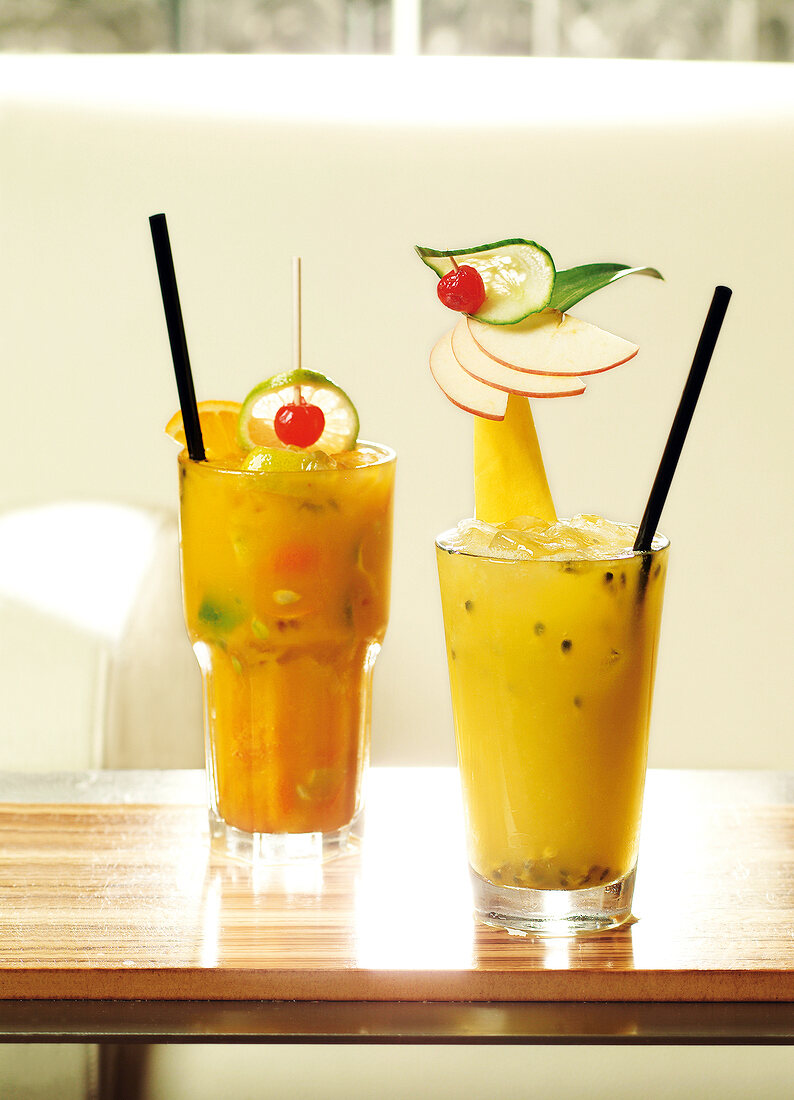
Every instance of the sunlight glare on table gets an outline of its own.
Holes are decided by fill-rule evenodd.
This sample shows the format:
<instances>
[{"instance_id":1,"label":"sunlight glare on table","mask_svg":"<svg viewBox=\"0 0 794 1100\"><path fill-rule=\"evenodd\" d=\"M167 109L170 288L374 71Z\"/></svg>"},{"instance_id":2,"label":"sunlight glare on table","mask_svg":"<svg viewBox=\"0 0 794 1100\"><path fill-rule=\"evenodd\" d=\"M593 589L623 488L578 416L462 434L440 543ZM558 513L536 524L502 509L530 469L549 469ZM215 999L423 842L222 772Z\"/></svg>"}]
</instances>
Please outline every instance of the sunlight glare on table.
<instances>
[{"instance_id":1,"label":"sunlight glare on table","mask_svg":"<svg viewBox=\"0 0 794 1100\"><path fill-rule=\"evenodd\" d=\"M361 876L356 888L355 909L357 962L362 968L400 970L405 969L465 968L472 965L474 945L474 924L471 889L465 852L462 808L459 796L457 770L448 768L430 768L425 771L414 801L406 806L401 820L379 811L379 771L373 773L367 804L367 816L361 855ZM401 769L388 769L390 777Z\"/></svg>"}]
</instances>

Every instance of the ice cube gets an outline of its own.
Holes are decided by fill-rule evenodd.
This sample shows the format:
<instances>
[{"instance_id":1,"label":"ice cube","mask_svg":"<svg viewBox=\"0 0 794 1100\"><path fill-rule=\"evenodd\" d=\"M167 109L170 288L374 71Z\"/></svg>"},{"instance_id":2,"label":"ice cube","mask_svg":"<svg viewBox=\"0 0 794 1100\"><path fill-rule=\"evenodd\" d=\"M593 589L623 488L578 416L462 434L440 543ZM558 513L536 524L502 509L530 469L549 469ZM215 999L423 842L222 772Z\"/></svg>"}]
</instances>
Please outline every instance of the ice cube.
<instances>
[{"instance_id":1,"label":"ice cube","mask_svg":"<svg viewBox=\"0 0 794 1100\"><path fill-rule=\"evenodd\" d=\"M474 519L461 521L455 531L444 536L444 545L451 549L479 555L520 560L604 560L632 556L636 529L629 525L616 523L591 514L582 514L550 524L533 516L520 516L497 526Z\"/></svg>"},{"instance_id":2,"label":"ice cube","mask_svg":"<svg viewBox=\"0 0 794 1100\"><path fill-rule=\"evenodd\" d=\"M494 556L507 559L526 560L533 557L533 548L522 539L520 532L513 532L499 531L489 542L489 552Z\"/></svg>"},{"instance_id":3,"label":"ice cube","mask_svg":"<svg viewBox=\"0 0 794 1100\"><path fill-rule=\"evenodd\" d=\"M456 540L462 550L468 553L477 554L487 554L490 542L497 530L493 525L474 519L467 519L458 524Z\"/></svg>"}]
</instances>

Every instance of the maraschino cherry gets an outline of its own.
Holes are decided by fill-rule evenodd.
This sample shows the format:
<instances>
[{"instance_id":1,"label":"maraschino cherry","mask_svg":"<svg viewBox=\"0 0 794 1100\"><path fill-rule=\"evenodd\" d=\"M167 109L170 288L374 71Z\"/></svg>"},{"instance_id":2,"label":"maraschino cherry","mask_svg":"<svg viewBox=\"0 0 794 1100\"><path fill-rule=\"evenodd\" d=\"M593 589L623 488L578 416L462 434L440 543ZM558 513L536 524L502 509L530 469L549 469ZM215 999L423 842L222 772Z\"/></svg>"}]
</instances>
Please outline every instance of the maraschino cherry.
<instances>
[{"instance_id":1,"label":"maraschino cherry","mask_svg":"<svg viewBox=\"0 0 794 1100\"><path fill-rule=\"evenodd\" d=\"M440 279L437 288L438 297L443 304L453 310L465 313L476 313L485 301L486 293L483 280L478 270L470 265L458 265L454 257L450 256L453 268Z\"/></svg>"},{"instance_id":2,"label":"maraschino cherry","mask_svg":"<svg viewBox=\"0 0 794 1100\"><path fill-rule=\"evenodd\" d=\"M275 434L283 444L307 448L312 446L322 435L325 425L325 418L322 410L319 406L310 404L299 394L298 400L281 406L275 416L274 421Z\"/></svg>"}]
</instances>

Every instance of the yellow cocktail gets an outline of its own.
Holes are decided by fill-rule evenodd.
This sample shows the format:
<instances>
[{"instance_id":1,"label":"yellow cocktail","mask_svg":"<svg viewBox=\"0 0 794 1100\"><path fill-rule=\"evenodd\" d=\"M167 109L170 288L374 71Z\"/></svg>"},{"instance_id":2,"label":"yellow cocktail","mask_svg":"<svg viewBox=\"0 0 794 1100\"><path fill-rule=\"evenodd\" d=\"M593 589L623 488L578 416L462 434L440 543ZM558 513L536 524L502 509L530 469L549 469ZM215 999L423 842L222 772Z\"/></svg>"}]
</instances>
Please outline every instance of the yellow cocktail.
<instances>
[{"instance_id":1,"label":"yellow cocktail","mask_svg":"<svg viewBox=\"0 0 794 1100\"><path fill-rule=\"evenodd\" d=\"M663 278L657 269L602 261L559 270L548 250L531 240L515 237L481 245L442 249L416 245L419 258L437 275L437 298L459 316L456 325L433 344L428 364L437 385L455 406L473 414L475 517L436 540L458 753L477 916L488 924L536 934L566 935L615 927L630 917L639 835L651 706L668 546L657 526L731 294L729 287L717 286L639 528L613 524L593 516L558 522L529 399L570 397L584 393L588 380L634 359L639 346L571 315L570 309L594 293L631 274Z\"/></svg>"},{"instance_id":2,"label":"yellow cocktail","mask_svg":"<svg viewBox=\"0 0 794 1100\"><path fill-rule=\"evenodd\" d=\"M355 449L321 459L318 469L249 471L224 463L194 462L180 454L181 552L184 607L188 632L202 670L212 830L230 852L277 859L329 853L344 847L362 802L362 781L369 753L371 672L387 627L395 454L387 448L360 442Z\"/></svg>"},{"instance_id":3,"label":"yellow cocktail","mask_svg":"<svg viewBox=\"0 0 794 1100\"><path fill-rule=\"evenodd\" d=\"M437 551L458 753L478 916L487 922L538 931L564 921L567 932L597 929L621 923L629 916L641 817L651 703L667 557L667 541L658 535L649 554L631 551L635 530L584 519L572 525L547 525L537 521L493 527L467 524L438 538Z\"/></svg>"}]
</instances>

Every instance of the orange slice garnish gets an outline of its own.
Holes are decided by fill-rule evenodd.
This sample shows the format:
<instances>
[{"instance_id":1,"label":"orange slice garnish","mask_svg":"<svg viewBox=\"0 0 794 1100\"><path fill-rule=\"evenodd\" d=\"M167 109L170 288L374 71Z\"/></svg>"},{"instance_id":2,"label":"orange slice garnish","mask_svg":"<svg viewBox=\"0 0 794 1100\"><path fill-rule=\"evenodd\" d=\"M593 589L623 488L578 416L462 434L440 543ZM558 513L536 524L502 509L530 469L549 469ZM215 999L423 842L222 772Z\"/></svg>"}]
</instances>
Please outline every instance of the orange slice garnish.
<instances>
[{"instance_id":1,"label":"orange slice garnish","mask_svg":"<svg viewBox=\"0 0 794 1100\"><path fill-rule=\"evenodd\" d=\"M220 460L244 454L237 441L237 427L241 407L240 403L232 401L200 401L198 405L199 419L207 458L211 460ZM187 445L181 410L173 415L165 427L165 432L182 447Z\"/></svg>"}]
</instances>

